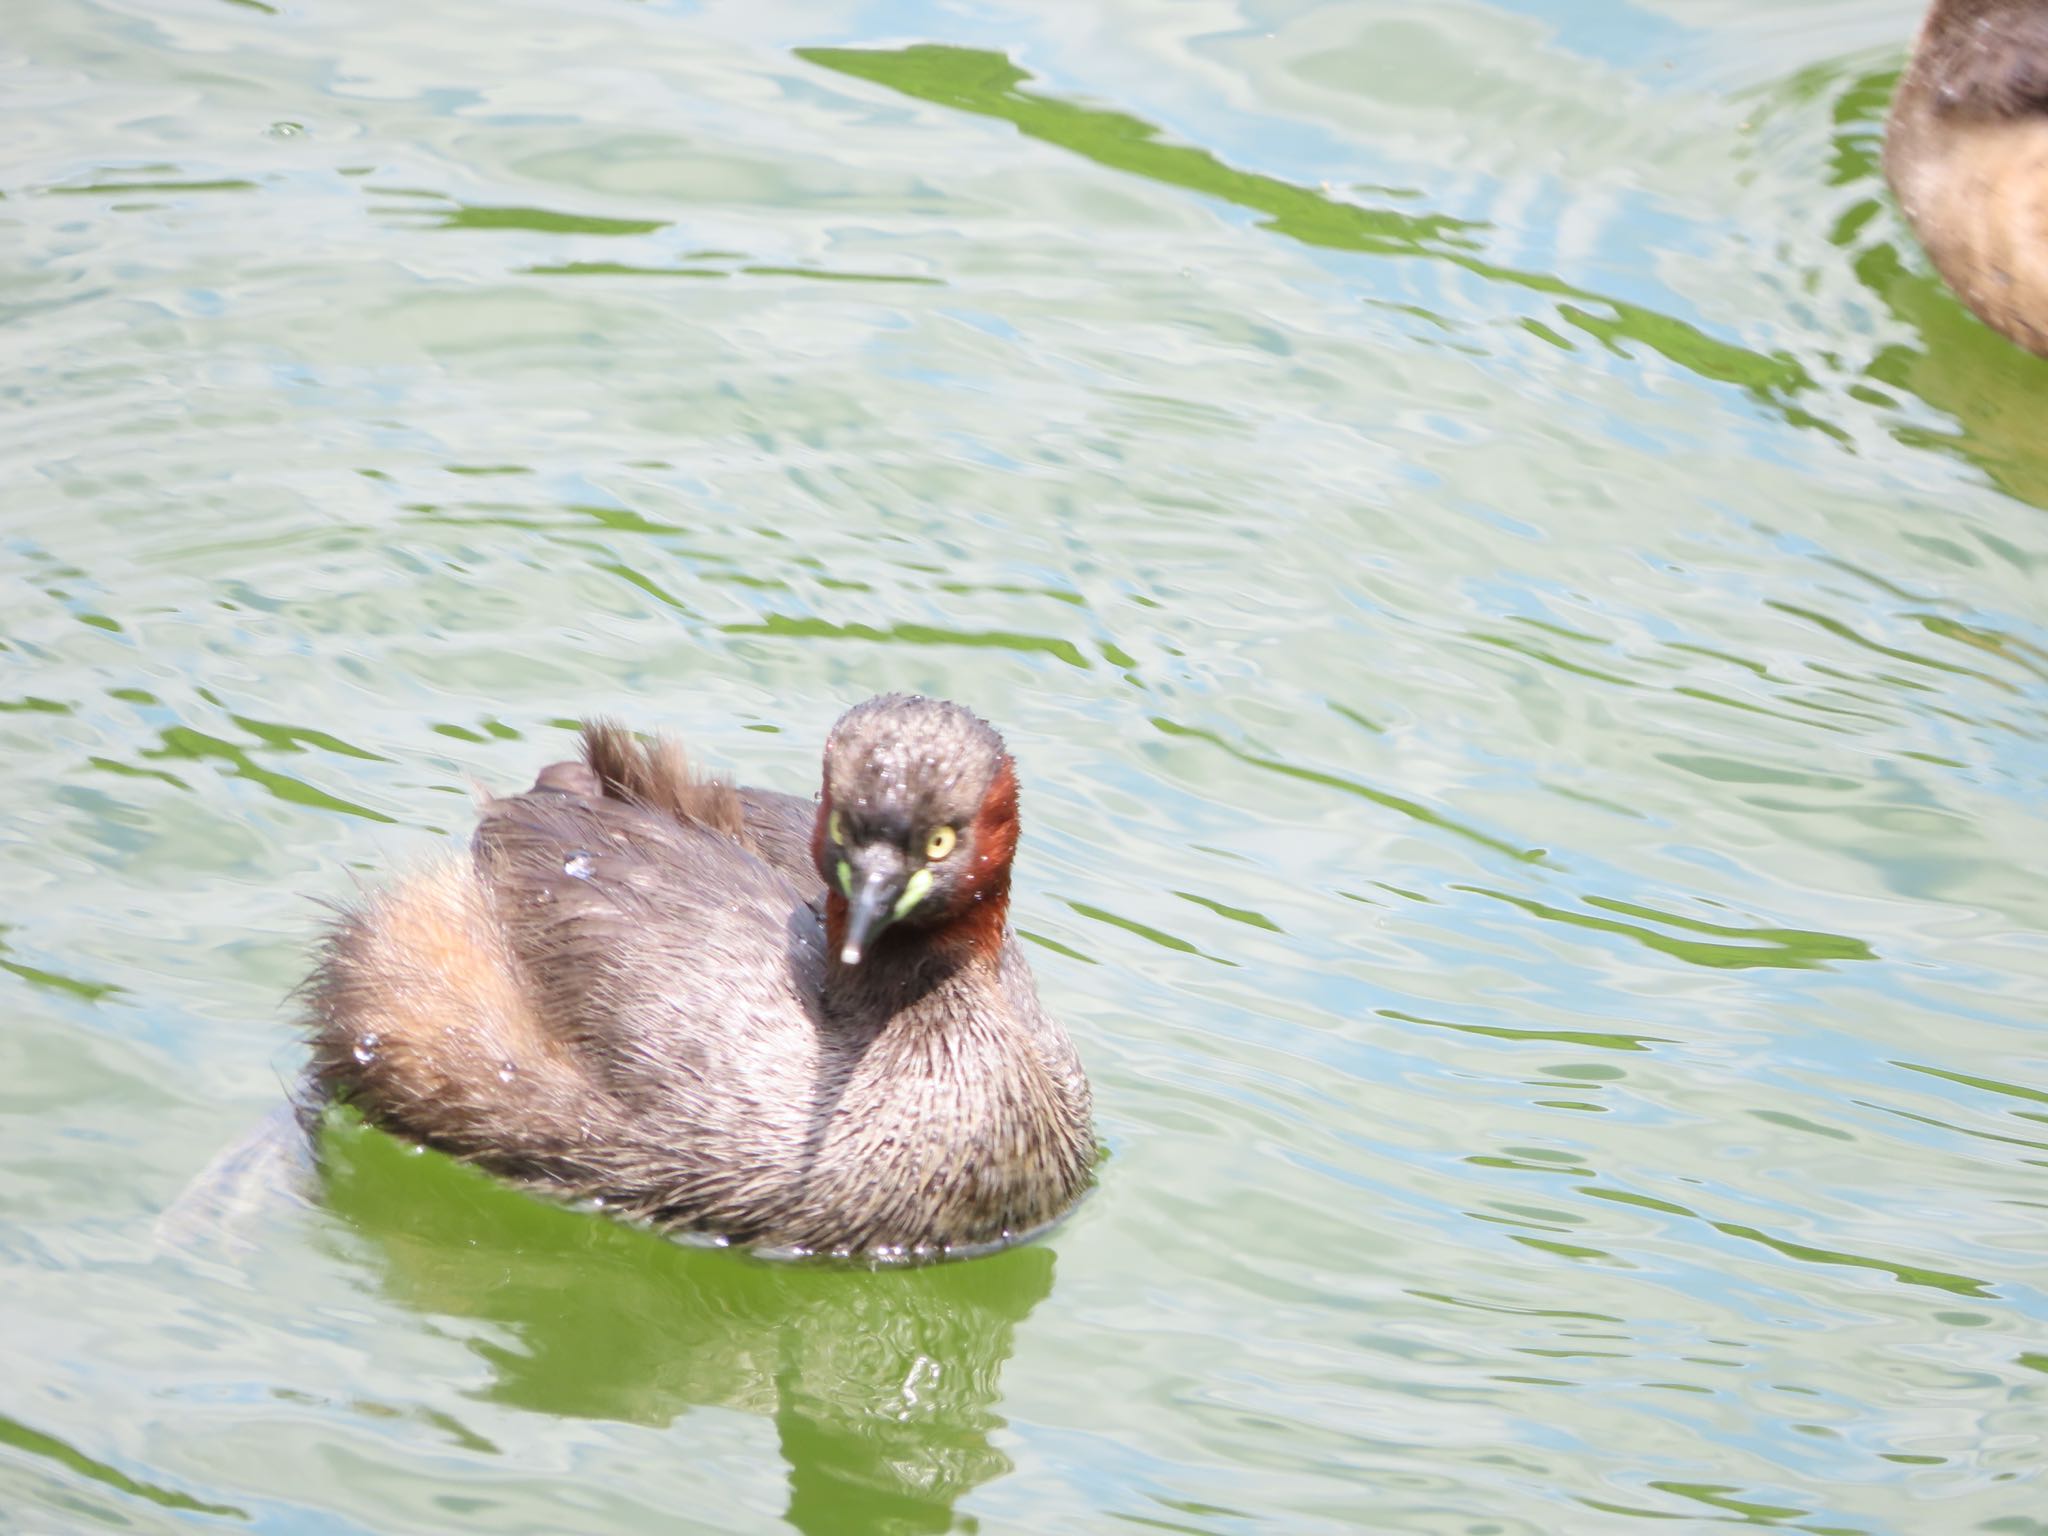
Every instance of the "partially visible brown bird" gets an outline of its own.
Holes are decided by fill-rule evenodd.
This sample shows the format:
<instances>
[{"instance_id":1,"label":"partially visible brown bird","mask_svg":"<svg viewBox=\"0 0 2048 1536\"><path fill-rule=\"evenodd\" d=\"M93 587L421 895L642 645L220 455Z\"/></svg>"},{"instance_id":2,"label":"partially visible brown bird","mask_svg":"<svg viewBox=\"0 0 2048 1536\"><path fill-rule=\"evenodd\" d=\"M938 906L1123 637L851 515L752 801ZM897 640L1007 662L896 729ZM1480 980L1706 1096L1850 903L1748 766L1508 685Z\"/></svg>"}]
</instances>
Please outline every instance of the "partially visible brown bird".
<instances>
[{"instance_id":1,"label":"partially visible brown bird","mask_svg":"<svg viewBox=\"0 0 2048 1536\"><path fill-rule=\"evenodd\" d=\"M468 855L374 896L333 924L308 984L314 1098L349 1101L373 1123L530 1186L661 1226L774 1248L915 1257L1000 1243L1056 1220L1083 1192L1095 1154L1088 1085L1067 1035L1041 1009L1024 955L1006 920L1018 818L1015 768L997 732L959 705L893 694L854 707L831 730L818 802L694 778L673 744L644 745L610 724L585 727L582 762L550 765L526 793L486 802Z\"/></svg>"},{"instance_id":2,"label":"partially visible brown bird","mask_svg":"<svg viewBox=\"0 0 2048 1536\"><path fill-rule=\"evenodd\" d=\"M1886 131L1883 167L1900 205L1944 280L1983 321L2027 349L2048 357L2048 0L1933 0L1894 101Z\"/></svg>"}]
</instances>

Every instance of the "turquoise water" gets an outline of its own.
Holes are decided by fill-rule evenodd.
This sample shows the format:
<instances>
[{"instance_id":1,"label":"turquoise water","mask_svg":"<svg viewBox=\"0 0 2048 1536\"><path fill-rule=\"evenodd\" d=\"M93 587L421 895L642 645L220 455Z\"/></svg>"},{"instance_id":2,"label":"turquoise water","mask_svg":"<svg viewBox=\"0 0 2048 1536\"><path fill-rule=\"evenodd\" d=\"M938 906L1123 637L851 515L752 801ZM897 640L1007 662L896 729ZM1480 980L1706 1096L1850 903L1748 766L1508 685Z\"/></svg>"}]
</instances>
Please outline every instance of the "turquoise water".
<instances>
[{"instance_id":1,"label":"turquoise water","mask_svg":"<svg viewBox=\"0 0 2048 1536\"><path fill-rule=\"evenodd\" d=\"M2048 765L2048 368L1985 333L1933 280L1881 190L1874 153L1915 7L1875 0L1083 6L30 2L0 38L0 393L0 765L9 787L0 824L0 1525L9 1530L1600 1533L1745 1524L1818 1532L2048 1532L2048 910L2040 788ZM432 858L467 827L469 784L522 787L591 711L670 730L743 780L807 792L825 727L846 703L890 687L961 698L1007 731L1025 784L1017 907L1043 991L1083 1050L1111 1157L1096 1196L1045 1243L908 1275L764 1266L539 1206L359 1129L336 1128L310 1201L282 1180L195 1228L159 1223L208 1162L264 1122L299 1069L291 991L326 900Z\"/></svg>"}]
</instances>

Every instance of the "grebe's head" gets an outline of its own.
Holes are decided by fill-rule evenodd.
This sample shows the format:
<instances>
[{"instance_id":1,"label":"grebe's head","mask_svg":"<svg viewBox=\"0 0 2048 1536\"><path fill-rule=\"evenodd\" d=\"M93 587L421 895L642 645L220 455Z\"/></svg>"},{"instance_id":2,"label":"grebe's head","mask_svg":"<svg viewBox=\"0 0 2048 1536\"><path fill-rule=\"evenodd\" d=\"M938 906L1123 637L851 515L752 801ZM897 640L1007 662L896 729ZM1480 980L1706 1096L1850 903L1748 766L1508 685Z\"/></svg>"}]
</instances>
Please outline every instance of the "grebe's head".
<instances>
[{"instance_id":1,"label":"grebe's head","mask_svg":"<svg viewBox=\"0 0 2048 1536\"><path fill-rule=\"evenodd\" d=\"M828 935L839 963L856 966L888 929L937 930L955 924L970 943L999 944L1017 828L1015 769L1000 736L984 721L958 705L921 696L893 694L873 698L849 710L832 729L825 746L823 792L813 846L817 869L829 888Z\"/></svg>"}]
</instances>

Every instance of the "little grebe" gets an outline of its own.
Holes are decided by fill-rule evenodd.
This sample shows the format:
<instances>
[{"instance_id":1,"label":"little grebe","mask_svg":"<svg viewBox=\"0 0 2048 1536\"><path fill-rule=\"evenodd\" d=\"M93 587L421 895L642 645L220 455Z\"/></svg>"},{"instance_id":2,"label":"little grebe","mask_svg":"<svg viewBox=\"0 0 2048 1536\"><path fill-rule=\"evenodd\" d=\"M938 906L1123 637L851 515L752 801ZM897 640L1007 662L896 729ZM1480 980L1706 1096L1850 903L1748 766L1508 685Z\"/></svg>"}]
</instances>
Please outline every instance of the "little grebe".
<instances>
[{"instance_id":1,"label":"little grebe","mask_svg":"<svg viewBox=\"0 0 2048 1536\"><path fill-rule=\"evenodd\" d=\"M1885 134L1884 169L1902 209L1944 280L1983 321L2028 350L2048 356L2048 0L1933 0L1894 100Z\"/></svg>"},{"instance_id":2,"label":"little grebe","mask_svg":"<svg viewBox=\"0 0 2048 1536\"><path fill-rule=\"evenodd\" d=\"M890 694L850 709L829 733L819 802L693 778L673 744L644 745L611 724L585 726L582 761L545 767L530 791L485 803L468 855L371 898L332 925L308 985L314 1093L354 1104L371 1122L533 1188L597 1202L627 1218L769 1247L882 1255L930 1253L995 1244L1057 1219L1082 1192L1095 1153L1088 1086L1068 1037L1043 1011L1006 913L1018 821L1015 767L996 731L957 704Z\"/></svg>"}]
</instances>

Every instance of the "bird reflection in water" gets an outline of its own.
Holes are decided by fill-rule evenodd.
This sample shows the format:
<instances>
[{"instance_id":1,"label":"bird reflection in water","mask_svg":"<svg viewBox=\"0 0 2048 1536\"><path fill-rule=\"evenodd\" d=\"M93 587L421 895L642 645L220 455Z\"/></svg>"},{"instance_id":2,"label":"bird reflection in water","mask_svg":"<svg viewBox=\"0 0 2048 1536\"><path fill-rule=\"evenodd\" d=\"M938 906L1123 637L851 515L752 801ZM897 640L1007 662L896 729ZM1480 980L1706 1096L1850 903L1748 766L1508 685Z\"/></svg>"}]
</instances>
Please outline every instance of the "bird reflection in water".
<instances>
[{"instance_id":1,"label":"bird reflection in water","mask_svg":"<svg viewBox=\"0 0 2048 1536\"><path fill-rule=\"evenodd\" d=\"M1004 1424L996 1409L1015 1328L1052 1289L1055 1254L1033 1243L970 1260L884 1271L760 1260L735 1252L688 1247L512 1193L474 1173L355 1125L329 1124L322 1146L325 1203L364 1240L386 1294L412 1308L499 1323L517 1342L477 1342L494 1373L484 1399L538 1412L665 1427L694 1407L723 1407L772 1417L789 1477L788 1524L805 1533L919 1533L951 1530L958 1499L1012 1469L990 1438Z\"/></svg>"}]
</instances>

